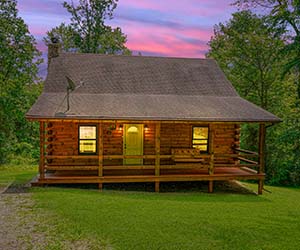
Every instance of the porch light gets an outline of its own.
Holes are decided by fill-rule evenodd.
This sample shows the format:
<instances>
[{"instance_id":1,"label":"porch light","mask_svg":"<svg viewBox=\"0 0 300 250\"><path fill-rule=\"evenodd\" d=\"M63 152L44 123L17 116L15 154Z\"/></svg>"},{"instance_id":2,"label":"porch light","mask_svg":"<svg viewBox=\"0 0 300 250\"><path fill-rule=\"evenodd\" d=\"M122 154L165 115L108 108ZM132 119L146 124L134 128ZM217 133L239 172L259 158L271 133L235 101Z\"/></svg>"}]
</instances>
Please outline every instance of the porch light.
<instances>
[{"instance_id":1,"label":"porch light","mask_svg":"<svg viewBox=\"0 0 300 250\"><path fill-rule=\"evenodd\" d=\"M124 125L120 124L118 130L121 131L123 130L123 126Z\"/></svg>"},{"instance_id":2,"label":"porch light","mask_svg":"<svg viewBox=\"0 0 300 250\"><path fill-rule=\"evenodd\" d=\"M145 125L144 128L145 131L148 131L149 129L148 125Z\"/></svg>"}]
</instances>

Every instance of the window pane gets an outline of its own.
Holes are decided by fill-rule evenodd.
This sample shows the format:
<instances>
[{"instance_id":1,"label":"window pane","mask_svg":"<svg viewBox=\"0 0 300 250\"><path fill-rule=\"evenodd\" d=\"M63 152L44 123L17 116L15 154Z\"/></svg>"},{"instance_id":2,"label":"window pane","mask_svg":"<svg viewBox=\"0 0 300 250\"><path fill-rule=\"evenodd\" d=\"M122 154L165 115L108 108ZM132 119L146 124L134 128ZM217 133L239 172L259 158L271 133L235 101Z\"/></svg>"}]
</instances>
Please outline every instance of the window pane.
<instances>
[{"instance_id":1,"label":"window pane","mask_svg":"<svg viewBox=\"0 0 300 250\"><path fill-rule=\"evenodd\" d=\"M80 140L80 153L96 153L96 140Z\"/></svg>"},{"instance_id":2,"label":"window pane","mask_svg":"<svg viewBox=\"0 0 300 250\"><path fill-rule=\"evenodd\" d=\"M200 149L200 151L207 151L207 145L193 145L193 148Z\"/></svg>"},{"instance_id":3,"label":"window pane","mask_svg":"<svg viewBox=\"0 0 300 250\"><path fill-rule=\"evenodd\" d=\"M208 141L206 140L193 140L193 144L202 144L207 145Z\"/></svg>"},{"instance_id":4,"label":"window pane","mask_svg":"<svg viewBox=\"0 0 300 250\"><path fill-rule=\"evenodd\" d=\"M193 139L208 139L208 127L194 127L193 130Z\"/></svg>"},{"instance_id":5,"label":"window pane","mask_svg":"<svg viewBox=\"0 0 300 250\"><path fill-rule=\"evenodd\" d=\"M79 131L79 138L82 139L96 139L96 127L94 126L80 126Z\"/></svg>"}]
</instances>

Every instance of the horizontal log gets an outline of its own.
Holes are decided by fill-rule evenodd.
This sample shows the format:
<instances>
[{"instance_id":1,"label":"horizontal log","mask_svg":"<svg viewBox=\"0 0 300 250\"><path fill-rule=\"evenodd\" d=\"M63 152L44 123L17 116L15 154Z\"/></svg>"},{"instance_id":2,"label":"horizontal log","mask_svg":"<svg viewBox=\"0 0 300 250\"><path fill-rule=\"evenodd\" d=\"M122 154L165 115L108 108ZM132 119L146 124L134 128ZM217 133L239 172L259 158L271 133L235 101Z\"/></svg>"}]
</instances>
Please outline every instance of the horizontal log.
<instances>
[{"instance_id":1,"label":"horizontal log","mask_svg":"<svg viewBox=\"0 0 300 250\"><path fill-rule=\"evenodd\" d=\"M262 180L265 178L265 174L254 174L248 173L250 174L242 174L238 175L230 174L223 174L201 175L175 175L153 176L150 175L146 176L141 175L139 176L105 176L101 177L93 176L52 176L46 175L44 179L39 179L37 184L44 184L67 183L118 183L141 182L154 182L158 181L163 182L183 181L220 180L245 180L249 179L258 180L256 179Z\"/></svg>"},{"instance_id":2,"label":"horizontal log","mask_svg":"<svg viewBox=\"0 0 300 250\"><path fill-rule=\"evenodd\" d=\"M239 148L235 148L232 150L238 151L236 152L241 152L255 155L259 155L257 154L259 153L255 152L252 151Z\"/></svg>"},{"instance_id":3,"label":"horizontal log","mask_svg":"<svg viewBox=\"0 0 300 250\"><path fill-rule=\"evenodd\" d=\"M258 165L258 162L251 160L250 160L246 158L240 157L236 158L241 161L248 162L246 163L254 164Z\"/></svg>"},{"instance_id":4,"label":"horizontal log","mask_svg":"<svg viewBox=\"0 0 300 250\"><path fill-rule=\"evenodd\" d=\"M61 155L48 155L44 157L47 159L97 159L100 157L97 155L73 155L69 156Z\"/></svg>"},{"instance_id":5,"label":"horizontal log","mask_svg":"<svg viewBox=\"0 0 300 250\"><path fill-rule=\"evenodd\" d=\"M109 160L114 159L155 159L156 157L156 155L137 155L133 156L117 155L104 155L104 159L111 159ZM160 155L160 159L168 159L172 158L172 155Z\"/></svg>"},{"instance_id":6,"label":"horizontal log","mask_svg":"<svg viewBox=\"0 0 300 250\"><path fill-rule=\"evenodd\" d=\"M98 170L98 166L92 166L72 165L73 166L65 165L50 165L46 166L46 169L51 170L59 170L63 171L68 170L88 170L86 171L93 170ZM179 170L190 169L208 169L209 165L195 164L182 164L178 165L160 165L160 169L164 170L169 169ZM103 166L104 171L105 170L154 170L156 166L152 165L132 166L120 165L116 165L114 166Z\"/></svg>"},{"instance_id":7,"label":"horizontal log","mask_svg":"<svg viewBox=\"0 0 300 250\"><path fill-rule=\"evenodd\" d=\"M249 167L249 168L253 167L257 167L257 164L232 164L226 163L222 164L224 163L220 164L221 163L215 163L214 166L217 167L228 167L233 168L240 167L238 168L245 167Z\"/></svg>"},{"instance_id":8,"label":"horizontal log","mask_svg":"<svg viewBox=\"0 0 300 250\"><path fill-rule=\"evenodd\" d=\"M99 167L97 166L79 166L81 165L77 166L76 165L72 166L66 166L60 165L62 166L50 165L46 165L45 168L47 170L59 170L63 171L70 170L70 171L75 170L81 170L85 171L98 170Z\"/></svg>"},{"instance_id":9,"label":"horizontal log","mask_svg":"<svg viewBox=\"0 0 300 250\"><path fill-rule=\"evenodd\" d=\"M241 167L241 169L247 171L251 173L256 174L259 172L253 169L251 169L247 167Z\"/></svg>"},{"instance_id":10,"label":"horizontal log","mask_svg":"<svg viewBox=\"0 0 300 250\"><path fill-rule=\"evenodd\" d=\"M214 153L215 157L222 158L236 158L240 157L245 156L253 158L255 157L256 159L257 155L250 154L244 153L240 154L226 153L215 153L215 155ZM245 157L244 159L246 159ZM253 163L252 161L251 163Z\"/></svg>"},{"instance_id":11,"label":"horizontal log","mask_svg":"<svg viewBox=\"0 0 300 250\"><path fill-rule=\"evenodd\" d=\"M67 156L61 155L48 155L47 154L46 159L97 159L100 157L97 155L65 155ZM104 155L103 158L106 159L112 160L113 159L155 159L156 155L136 155L132 156L116 155ZM161 155L160 158L163 159L167 159L172 158L172 155Z\"/></svg>"}]
</instances>

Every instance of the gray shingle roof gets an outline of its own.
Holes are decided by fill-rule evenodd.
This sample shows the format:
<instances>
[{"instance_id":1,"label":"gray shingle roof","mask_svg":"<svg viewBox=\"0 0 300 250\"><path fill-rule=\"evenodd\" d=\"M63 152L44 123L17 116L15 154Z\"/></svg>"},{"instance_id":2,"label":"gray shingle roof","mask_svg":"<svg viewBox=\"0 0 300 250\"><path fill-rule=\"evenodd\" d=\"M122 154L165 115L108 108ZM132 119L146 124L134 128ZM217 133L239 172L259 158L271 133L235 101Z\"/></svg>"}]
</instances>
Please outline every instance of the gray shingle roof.
<instances>
[{"instance_id":1,"label":"gray shingle roof","mask_svg":"<svg viewBox=\"0 0 300 250\"><path fill-rule=\"evenodd\" d=\"M214 60L210 59L165 58L155 57L121 56L113 56L94 54L63 53L59 57L52 59L50 66L43 93L27 114L27 118L55 118L60 117L81 119L116 119L149 120L182 120L205 121L269 121L276 122L281 120L272 114L241 98L227 79ZM79 87L70 94L70 108L67 112L66 96L67 82L66 75Z\"/></svg>"}]
</instances>

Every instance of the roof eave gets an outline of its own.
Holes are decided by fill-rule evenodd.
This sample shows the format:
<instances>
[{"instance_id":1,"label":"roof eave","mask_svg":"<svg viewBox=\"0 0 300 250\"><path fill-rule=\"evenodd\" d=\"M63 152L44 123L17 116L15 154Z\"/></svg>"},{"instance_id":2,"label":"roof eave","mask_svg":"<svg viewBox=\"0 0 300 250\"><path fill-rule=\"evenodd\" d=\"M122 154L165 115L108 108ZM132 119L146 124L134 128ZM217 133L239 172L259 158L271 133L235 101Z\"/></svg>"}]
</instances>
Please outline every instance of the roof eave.
<instances>
[{"instance_id":1,"label":"roof eave","mask_svg":"<svg viewBox=\"0 0 300 250\"><path fill-rule=\"evenodd\" d=\"M208 118L202 117L204 118L177 118L151 117L108 117L99 116L95 117L87 116L64 116L66 117L58 116L48 116L30 115L26 115L25 118L31 121L44 120L68 120L66 121L75 120L91 120L89 121L98 120L107 120L130 121L168 121L173 122L171 121L181 122L179 121L188 122L186 121L195 122L205 122L212 123L217 122L244 123L274 123L274 124L282 122L283 121L279 118L271 119L240 119L234 118L236 119L222 118L211 118L213 117Z\"/></svg>"}]
</instances>

